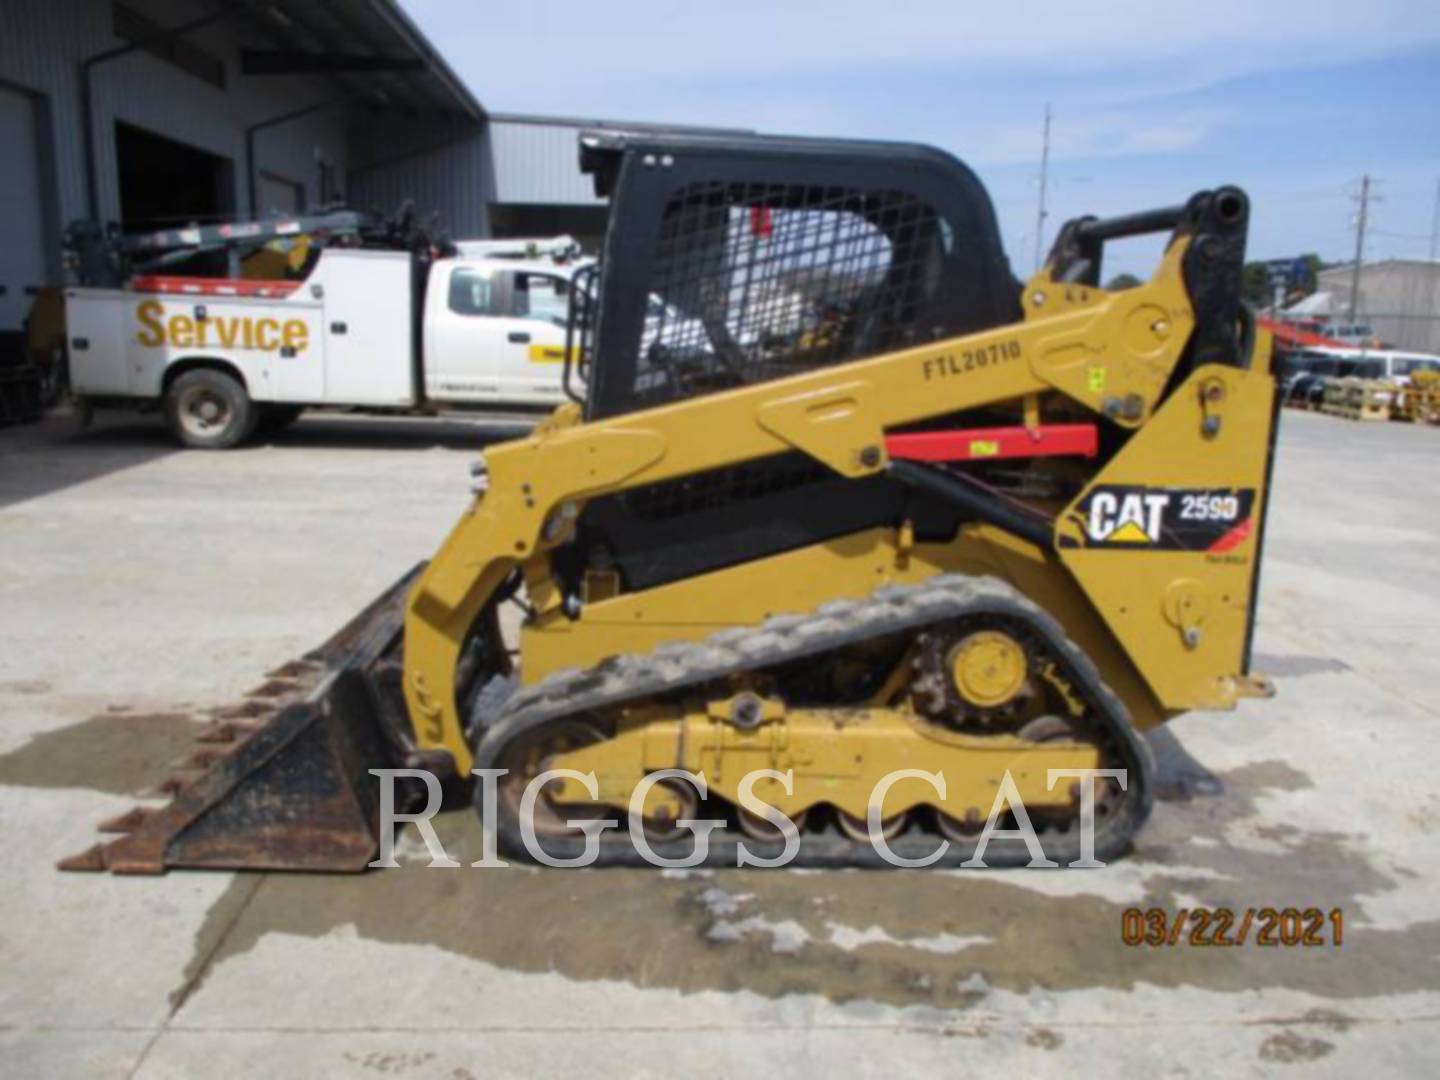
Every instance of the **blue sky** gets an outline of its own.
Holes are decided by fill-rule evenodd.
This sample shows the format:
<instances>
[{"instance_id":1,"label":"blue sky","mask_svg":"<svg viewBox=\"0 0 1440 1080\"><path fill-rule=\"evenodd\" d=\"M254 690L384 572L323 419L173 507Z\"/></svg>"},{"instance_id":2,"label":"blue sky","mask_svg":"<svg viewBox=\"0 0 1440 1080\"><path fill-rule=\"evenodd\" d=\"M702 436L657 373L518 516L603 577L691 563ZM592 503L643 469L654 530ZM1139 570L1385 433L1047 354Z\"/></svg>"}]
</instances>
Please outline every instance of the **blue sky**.
<instances>
[{"instance_id":1,"label":"blue sky","mask_svg":"<svg viewBox=\"0 0 1440 1080\"><path fill-rule=\"evenodd\" d=\"M1032 267L1042 117L1047 101L1053 105L1049 240L1062 219L1084 213L1118 213L1181 201L1195 189L1231 181L1246 187L1255 201L1250 256L1267 259L1313 250L1328 260L1348 259L1353 249L1353 194L1364 172L1380 179L1366 258L1426 256L1440 177L1440 4L1432 0L1372 0L1367 5L1319 0L1213 0L1204 4L1089 0L1085 4L839 0L813 4L730 0L726 3L537 2L505 5L457 0L402 0L406 8L486 107L493 110L748 127L762 131L923 141L951 150L977 170L995 200L1007 249L1018 273ZM1147 270L1153 249L1137 244L1116 252L1106 270Z\"/></svg>"}]
</instances>

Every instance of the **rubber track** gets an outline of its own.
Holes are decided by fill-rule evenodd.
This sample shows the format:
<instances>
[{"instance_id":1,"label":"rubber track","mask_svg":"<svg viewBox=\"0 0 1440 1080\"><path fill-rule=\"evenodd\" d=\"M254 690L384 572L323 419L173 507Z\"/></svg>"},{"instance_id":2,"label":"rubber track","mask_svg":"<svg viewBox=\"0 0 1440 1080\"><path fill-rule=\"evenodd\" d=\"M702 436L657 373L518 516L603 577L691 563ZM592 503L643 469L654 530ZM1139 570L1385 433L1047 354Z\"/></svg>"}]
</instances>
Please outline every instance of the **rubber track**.
<instances>
[{"instance_id":1,"label":"rubber track","mask_svg":"<svg viewBox=\"0 0 1440 1080\"><path fill-rule=\"evenodd\" d=\"M872 639L976 615L1019 619L1043 640L1060 668L1090 706L1107 742L1107 756L1128 768L1128 788L1112 813L1096 822L1095 857L1104 862L1122 855L1152 806L1153 759L1148 744L1134 731L1123 703L1102 681L1094 665L1046 612L997 578L941 575L920 584L882 587L864 599L832 601L810 615L780 615L754 627L729 628L701 641L667 643L646 654L614 656L589 669L558 671L531 687L514 692L476 747L476 767L497 768L510 741L549 722L812 656ZM891 867L868 843L855 844L832 827L825 832L801 832L801 848L789 866ZM622 813L620 828L605 831L597 865L649 865L630 842ZM1078 827L1040 833L1047 856L1062 865L1080 857ZM986 848L986 866L1027 865L1032 856L1021 839L994 838ZM908 859L929 856L941 841L938 834L912 829L889 843L893 852ZM728 828L711 833L708 866L735 866L739 830ZM503 850L524 857L518 822L507 815L501 799L498 835ZM542 837L543 847L554 858L572 858L583 852L584 838ZM692 837L650 845L663 858L681 858L693 852ZM935 868L953 867L971 857L975 845L953 842ZM748 850L761 858L780 854L784 845L743 838Z\"/></svg>"}]
</instances>

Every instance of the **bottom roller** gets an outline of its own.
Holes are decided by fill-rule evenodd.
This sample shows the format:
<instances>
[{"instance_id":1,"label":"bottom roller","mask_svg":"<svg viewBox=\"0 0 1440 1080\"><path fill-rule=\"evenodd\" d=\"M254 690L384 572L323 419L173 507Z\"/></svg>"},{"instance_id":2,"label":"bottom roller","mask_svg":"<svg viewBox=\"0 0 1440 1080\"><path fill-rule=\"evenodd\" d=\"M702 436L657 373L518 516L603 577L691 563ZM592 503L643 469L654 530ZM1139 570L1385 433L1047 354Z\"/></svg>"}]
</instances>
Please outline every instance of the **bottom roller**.
<instances>
[{"instance_id":1,"label":"bottom roller","mask_svg":"<svg viewBox=\"0 0 1440 1080\"><path fill-rule=\"evenodd\" d=\"M163 808L136 808L102 825L102 830L126 834L59 862L60 869L155 874L174 868L339 871L360 872L375 858L378 846L378 782L369 769L397 766L404 757L385 680L402 635L404 602L423 564L406 575L308 659L325 667L320 683L306 698L281 706L267 722L221 721L203 740L235 739L232 749L217 755L202 753L208 768L193 780L173 780L174 800Z\"/></svg>"}]
</instances>

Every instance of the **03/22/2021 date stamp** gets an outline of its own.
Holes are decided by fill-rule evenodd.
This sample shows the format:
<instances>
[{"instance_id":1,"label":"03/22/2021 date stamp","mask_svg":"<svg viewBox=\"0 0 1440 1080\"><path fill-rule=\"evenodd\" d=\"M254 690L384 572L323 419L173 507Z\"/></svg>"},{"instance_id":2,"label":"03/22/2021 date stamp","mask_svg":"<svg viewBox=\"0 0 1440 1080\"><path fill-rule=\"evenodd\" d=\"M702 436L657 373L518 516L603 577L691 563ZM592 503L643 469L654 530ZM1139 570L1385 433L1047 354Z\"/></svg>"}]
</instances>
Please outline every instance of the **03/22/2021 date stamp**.
<instances>
[{"instance_id":1,"label":"03/22/2021 date stamp","mask_svg":"<svg viewBox=\"0 0 1440 1080\"><path fill-rule=\"evenodd\" d=\"M1182 908L1178 909L1130 907L1122 913L1121 935L1124 945L1140 947L1164 947L1184 945L1202 947L1311 947L1338 948L1343 945L1343 912L1341 908L1322 909L1317 907Z\"/></svg>"}]
</instances>

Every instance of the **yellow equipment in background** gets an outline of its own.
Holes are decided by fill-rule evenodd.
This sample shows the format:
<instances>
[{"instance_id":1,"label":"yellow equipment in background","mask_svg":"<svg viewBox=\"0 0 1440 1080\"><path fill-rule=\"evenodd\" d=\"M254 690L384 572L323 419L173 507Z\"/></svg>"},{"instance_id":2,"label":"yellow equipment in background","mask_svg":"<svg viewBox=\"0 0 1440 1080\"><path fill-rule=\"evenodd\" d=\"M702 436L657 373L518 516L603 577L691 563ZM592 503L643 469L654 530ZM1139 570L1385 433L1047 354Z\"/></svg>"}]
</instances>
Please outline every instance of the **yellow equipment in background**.
<instances>
[{"instance_id":1,"label":"yellow equipment in background","mask_svg":"<svg viewBox=\"0 0 1440 1080\"><path fill-rule=\"evenodd\" d=\"M248 280L280 280L303 277L312 254L318 246L313 237L308 234L299 235L270 241L241 260L241 278Z\"/></svg>"},{"instance_id":2,"label":"yellow equipment in background","mask_svg":"<svg viewBox=\"0 0 1440 1080\"><path fill-rule=\"evenodd\" d=\"M762 805L778 806L800 826L799 863L865 866L879 861L863 822L876 806L893 852L916 858L951 840L941 866L965 860L1007 776L1023 796L1052 860L1078 858L1078 791L1046 782L1051 770L1121 769L1128 779L1100 784L1096 855L1121 854L1152 805L1151 756L1142 732L1187 709L1225 709L1269 687L1248 670L1276 413L1269 343L1239 301L1249 203L1235 187L1200 192L1183 205L1117 219L1069 221L1041 271L1023 284L1010 275L987 194L970 171L945 153L907 144L609 133L582 138L582 164L614 207L596 281L577 281L566 369L576 397L525 438L488 448L475 470L478 493L434 558L350 629L333 672L308 700L288 705L164 809L82 862L91 867L221 866L361 869L376 849L374 766L422 767L460 783L476 768L505 770L494 806L476 799L505 848L518 851L524 787L543 770L593 775L595 794L571 778L545 787L535 827L556 858L581 852L585 818L620 817L640 785L645 837L655 853L677 857L694 846L683 819L719 818L710 857L732 864L740 840L772 854L781 842ZM1113 294L1098 286L1107 241L1157 231L1170 239L1148 283ZM623 829L601 841L603 862L634 863L641 855ZM989 863L1028 862L1028 848L1014 838L989 844ZM517 633L503 629L500 610L513 601L524 613ZM879 783L905 769L944 775L944 788L913 777ZM665 774L674 768L705 774L705 792ZM756 768L791 776L745 787Z\"/></svg>"},{"instance_id":3,"label":"yellow equipment in background","mask_svg":"<svg viewBox=\"0 0 1440 1080\"><path fill-rule=\"evenodd\" d=\"M1416 423L1440 423L1440 372L1428 371L1417 371L1412 374L1408 383L1400 388L1393 418Z\"/></svg>"}]
</instances>

